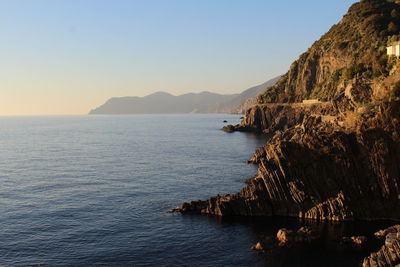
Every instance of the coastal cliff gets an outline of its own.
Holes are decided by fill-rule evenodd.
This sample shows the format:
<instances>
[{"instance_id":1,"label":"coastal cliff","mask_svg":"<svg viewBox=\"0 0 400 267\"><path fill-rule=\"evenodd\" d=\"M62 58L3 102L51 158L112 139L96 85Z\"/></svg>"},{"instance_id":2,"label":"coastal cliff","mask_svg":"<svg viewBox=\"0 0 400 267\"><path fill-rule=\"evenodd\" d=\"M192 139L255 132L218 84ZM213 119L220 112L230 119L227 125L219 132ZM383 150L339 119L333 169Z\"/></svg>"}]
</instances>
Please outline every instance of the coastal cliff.
<instances>
[{"instance_id":1,"label":"coastal cliff","mask_svg":"<svg viewBox=\"0 0 400 267\"><path fill-rule=\"evenodd\" d=\"M309 115L301 108L297 113L300 123L284 131L277 130L266 145L256 150L251 162L258 165L258 175L245 181L249 184L237 194L218 196L205 201L195 201L181 205L181 211L211 214L225 216L229 215L254 216L296 216L304 218L338 221L360 219L400 219L400 180L400 139L400 101L382 103L376 116L364 122L351 131L347 130L336 121L323 121L323 116ZM265 119L271 112L269 108L263 107L264 113L250 113L252 118L247 118L243 122L255 122L252 127L264 121L265 128L269 121ZM280 124L270 124L272 128Z\"/></svg>"},{"instance_id":2,"label":"coastal cliff","mask_svg":"<svg viewBox=\"0 0 400 267\"><path fill-rule=\"evenodd\" d=\"M400 219L400 102L398 98L400 94L400 65L397 59L386 57L386 44L400 37L397 35L400 24L400 4L392 1L364 0L352 6L342 20L329 31L292 65L289 71L275 84L258 97L258 103L249 109L240 125L232 126L229 130L263 132L269 135L267 143L256 151L250 162L258 165L258 175L245 181L248 185L237 194L217 196L209 199L183 203L177 210L183 213L198 213L225 216L292 216L311 219L341 221L354 220ZM310 104L302 101L319 98Z\"/></svg>"}]
</instances>

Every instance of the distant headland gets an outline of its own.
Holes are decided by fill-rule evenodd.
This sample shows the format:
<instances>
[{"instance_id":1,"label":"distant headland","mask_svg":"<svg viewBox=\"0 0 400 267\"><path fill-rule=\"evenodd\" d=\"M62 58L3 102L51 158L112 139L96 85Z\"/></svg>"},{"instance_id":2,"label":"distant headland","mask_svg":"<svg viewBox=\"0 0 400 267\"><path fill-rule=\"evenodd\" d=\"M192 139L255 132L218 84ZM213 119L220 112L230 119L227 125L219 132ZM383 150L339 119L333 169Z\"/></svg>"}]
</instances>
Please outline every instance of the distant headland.
<instances>
[{"instance_id":1,"label":"distant headland","mask_svg":"<svg viewBox=\"0 0 400 267\"><path fill-rule=\"evenodd\" d=\"M186 113L243 113L250 105L254 103L257 96L267 88L273 85L279 80L280 76L258 85L250 88L239 94L235 94L223 95L210 92L190 93L177 96L164 92L159 92L142 97L119 97L111 98L102 105L90 111L89 114L163 114Z\"/></svg>"}]
</instances>

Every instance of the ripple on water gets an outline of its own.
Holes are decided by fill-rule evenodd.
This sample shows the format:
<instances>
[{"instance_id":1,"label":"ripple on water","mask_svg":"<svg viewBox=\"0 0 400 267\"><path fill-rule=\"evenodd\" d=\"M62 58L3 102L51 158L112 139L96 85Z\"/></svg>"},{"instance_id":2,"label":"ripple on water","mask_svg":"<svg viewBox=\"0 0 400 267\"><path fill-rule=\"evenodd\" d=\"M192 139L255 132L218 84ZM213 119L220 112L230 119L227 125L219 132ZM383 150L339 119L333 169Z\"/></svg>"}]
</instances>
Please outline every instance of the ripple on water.
<instances>
[{"instance_id":1,"label":"ripple on water","mask_svg":"<svg viewBox=\"0 0 400 267\"><path fill-rule=\"evenodd\" d=\"M7 266L27 266L32 265L55 266L194 266L250 266L263 265L266 261L248 248L258 240L284 226L297 226L299 222L277 221L269 219L245 220L241 219L225 220L204 216L183 216L165 211L187 200L203 199L216 194L237 192L243 185L243 180L256 174L256 167L244 163L251 157L253 150L264 143L263 138L239 133L227 134L219 130L225 118L232 123L239 122L239 116L221 115L177 115L42 117L28 117L0 118L0 218L0 264ZM355 232L354 227L347 226L346 231ZM344 231L330 227L331 232Z\"/></svg>"}]
</instances>

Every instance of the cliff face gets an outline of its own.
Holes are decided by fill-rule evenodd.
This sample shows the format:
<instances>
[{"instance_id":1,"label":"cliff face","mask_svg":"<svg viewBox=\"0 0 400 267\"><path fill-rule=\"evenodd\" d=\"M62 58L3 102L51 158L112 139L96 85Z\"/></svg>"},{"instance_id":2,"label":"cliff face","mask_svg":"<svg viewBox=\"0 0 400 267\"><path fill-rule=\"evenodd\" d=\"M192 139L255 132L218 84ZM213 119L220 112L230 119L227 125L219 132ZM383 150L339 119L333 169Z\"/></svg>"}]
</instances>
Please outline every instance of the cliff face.
<instances>
[{"instance_id":1,"label":"cliff face","mask_svg":"<svg viewBox=\"0 0 400 267\"><path fill-rule=\"evenodd\" d=\"M400 129L400 100L381 104L376 116L362 123L353 131L347 131L335 121L323 121L323 116L308 113L301 107L294 113L299 115L299 123L285 131L276 131L268 143L256 151L251 161L258 165L258 175L246 181L248 185L237 194L213 197L208 200L185 203L181 206L181 211L220 215L265 216L298 216L304 218L328 220L376 219L383 218L400 219L400 147L399 143ZM261 124L271 111L267 109L261 116L256 115L250 121L259 127L267 128L268 120Z\"/></svg>"},{"instance_id":2,"label":"cliff face","mask_svg":"<svg viewBox=\"0 0 400 267\"><path fill-rule=\"evenodd\" d=\"M389 73L393 61L388 61L386 54L387 43L399 39L400 13L400 5L394 1L376 0L364 0L353 5L339 23L335 25L292 64L289 71L273 86L269 88L259 96L259 103L282 102L300 102L305 99L319 98L324 101L333 100L344 94L347 86L354 78L363 79L366 85L375 91L390 90L384 80Z\"/></svg>"},{"instance_id":3,"label":"cliff face","mask_svg":"<svg viewBox=\"0 0 400 267\"><path fill-rule=\"evenodd\" d=\"M306 117L310 115L321 115L324 120L328 120L339 114L330 101L325 103L311 104L303 104L299 103L293 104L282 103L278 104L266 104L254 105L246 111L246 115L240 125L236 127L237 130L246 131L255 131L267 133L271 133L279 130L283 131L303 122Z\"/></svg>"},{"instance_id":4,"label":"cliff face","mask_svg":"<svg viewBox=\"0 0 400 267\"><path fill-rule=\"evenodd\" d=\"M242 123L232 128L241 131L254 131L267 133L269 137L267 144L256 151L250 162L258 165L258 175L246 181L248 185L236 194L213 197L207 200L184 203L178 210L182 212L192 212L228 216L232 215L251 216L289 216L336 221L360 219L400 219L400 102L392 92L400 91L400 65L396 58L386 58L386 42L399 38L395 33L400 27L400 4L392 1L376 0L364 0L353 5L340 23L336 25L318 41L292 65L288 73L257 98L259 103L248 110ZM318 97L322 102L304 105L301 100Z\"/></svg>"}]
</instances>

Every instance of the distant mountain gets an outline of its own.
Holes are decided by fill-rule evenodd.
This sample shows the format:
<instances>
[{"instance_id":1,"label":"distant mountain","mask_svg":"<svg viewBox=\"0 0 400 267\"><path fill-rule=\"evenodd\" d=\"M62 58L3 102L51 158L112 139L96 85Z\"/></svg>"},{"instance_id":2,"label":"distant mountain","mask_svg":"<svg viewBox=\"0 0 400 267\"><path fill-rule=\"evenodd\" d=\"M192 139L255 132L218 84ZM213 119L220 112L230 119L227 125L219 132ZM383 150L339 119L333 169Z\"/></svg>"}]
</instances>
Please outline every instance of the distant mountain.
<instances>
[{"instance_id":1,"label":"distant mountain","mask_svg":"<svg viewBox=\"0 0 400 267\"><path fill-rule=\"evenodd\" d=\"M275 84L280 77L277 77L262 84L248 89L240 94L223 95L209 92L191 93L175 96L165 92L159 92L143 97L116 97L110 99L102 105L90 111L89 114L147 114L200 113L240 113L262 92L267 88Z\"/></svg>"},{"instance_id":2,"label":"distant mountain","mask_svg":"<svg viewBox=\"0 0 400 267\"><path fill-rule=\"evenodd\" d=\"M244 91L240 94L231 100L225 103L224 102L224 106L220 108L220 112L235 113L244 113L248 108L254 104L255 104L257 96L268 88L276 84L276 83L281 77L282 76L278 76L264 83L250 88Z\"/></svg>"},{"instance_id":3,"label":"distant mountain","mask_svg":"<svg viewBox=\"0 0 400 267\"><path fill-rule=\"evenodd\" d=\"M91 110L89 114L151 114L174 113L216 113L222 104L231 100L237 96L237 94L229 95L222 95L209 92L192 93L176 96L163 92L159 92L143 97L126 97L112 98L98 108Z\"/></svg>"}]
</instances>

